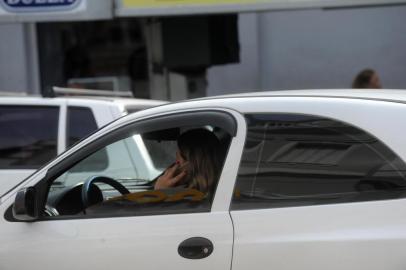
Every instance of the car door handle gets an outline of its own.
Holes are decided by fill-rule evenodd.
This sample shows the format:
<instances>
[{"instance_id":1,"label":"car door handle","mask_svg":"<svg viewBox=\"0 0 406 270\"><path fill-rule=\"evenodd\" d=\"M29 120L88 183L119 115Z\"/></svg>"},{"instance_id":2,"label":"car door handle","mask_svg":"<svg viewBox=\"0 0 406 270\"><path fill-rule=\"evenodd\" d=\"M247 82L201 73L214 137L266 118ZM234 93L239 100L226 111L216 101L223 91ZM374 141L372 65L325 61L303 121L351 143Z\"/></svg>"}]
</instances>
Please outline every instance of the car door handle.
<instances>
[{"instance_id":1,"label":"car door handle","mask_svg":"<svg viewBox=\"0 0 406 270\"><path fill-rule=\"evenodd\" d=\"M185 258L190 259L202 259L208 257L212 253L214 248L212 242L209 240L205 238L201 237L195 237L184 240L180 245L179 244L178 251L179 255Z\"/></svg>"}]
</instances>

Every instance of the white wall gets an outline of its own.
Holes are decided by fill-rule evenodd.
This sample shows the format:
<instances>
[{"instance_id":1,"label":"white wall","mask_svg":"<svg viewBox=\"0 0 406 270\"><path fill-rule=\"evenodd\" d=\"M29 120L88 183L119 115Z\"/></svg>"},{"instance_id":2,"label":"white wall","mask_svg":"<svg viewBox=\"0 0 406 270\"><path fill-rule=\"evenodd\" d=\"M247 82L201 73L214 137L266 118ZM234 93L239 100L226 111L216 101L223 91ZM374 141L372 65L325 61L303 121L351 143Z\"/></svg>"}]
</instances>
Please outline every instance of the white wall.
<instances>
[{"instance_id":1,"label":"white wall","mask_svg":"<svg viewBox=\"0 0 406 270\"><path fill-rule=\"evenodd\" d=\"M356 73L367 67L377 69L385 88L395 88L406 89L406 6L388 7L323 10L319 9L295 11L283 11L253 14L242 14L239 21L242 63L230 65L213 67L209 69L208 76L209 86L208 95L224 94L245 91L252 89L275 90L316 88L349 88Z\"/></svg>"},{"instance_id":2,"label":"white wall","mask_svg":"<svg viewBox=\"0 0 406 270\"><path fill-rule=\"evenodd\" d=\"M25 50L24 46L25 42L23 28L23 24L0 24L0 35L1 39L0 46L0 91L23 91L27 87L26 82L26 78L27 76L25 67Z\"/></svg>"},{"instance_id":3,"label":"white wall","mask_svg":"<svg viewBox=\"0 0 406 270\"><path fill-rule=\"evenodd\" d=\"M335 88L350 87L353 78L357 72L366 67L370 67L376 69L380 75L384 88L406 88L406 6L400 7L389 7L354 9L291 11L292 12L274 12L261 15L259 27L260 34L261 68L261 86L266 89Z\"/></svg>"},{"instance_id":4,"label":"white wall","mask_svg":"<svg viewBox=\"0 0 406 270\"><path fill-rule=\"evenodd\" d=\"M35 29L33 25L21 24L22 23L10 24L0 24L0 92L16 92L39 93L39 81L37 62Z\"/></svg>"}]
</instances>

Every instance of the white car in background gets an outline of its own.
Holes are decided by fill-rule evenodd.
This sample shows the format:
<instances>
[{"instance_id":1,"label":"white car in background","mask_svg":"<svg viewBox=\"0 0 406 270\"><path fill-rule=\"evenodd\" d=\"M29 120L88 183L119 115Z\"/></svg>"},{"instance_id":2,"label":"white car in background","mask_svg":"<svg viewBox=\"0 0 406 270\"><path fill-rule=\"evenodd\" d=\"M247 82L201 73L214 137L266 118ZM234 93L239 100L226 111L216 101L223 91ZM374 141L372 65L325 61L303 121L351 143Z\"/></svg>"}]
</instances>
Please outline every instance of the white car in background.
<instances>
[{"instance_id":1,"label":"white car in background","mask_svg":"<svg viewBox=\"0 0 406 270\"><path fill-rule=\"evenodd\" d=\"M0 196L16 185L43 165L82 139L103 126L127 114L151 107L164 104L164 101L142 99L111 97L71 97L44 98L40 97L0 97ZM99 157L104 160L104 165L99 163L99 171L108 165L119 168L119 162L115 160L109 160L107 153Z\"/></svg>"},{"instance_id":2,"label":"white car in background","mask_svg":"<svg viewBox=\"0 0 406 270\"><path fill-rule=\"evenodd\" d=\"M58 270L157 269L199 270L216 269L239 270L300 269L323 270L361 269L370 270L403 270L406 266L406 120L406 92L391 90L321 90L253 93L180 102L156 107L125 116L99 130L47 164L19 185L0 198L0 270L28 269ZM197 190L181 189L153 190L154 179L159 172L147 179L138 179L138 172L131 169L133 165L126 161L128 150L143 163L142 153L130 147L116 151L112 158L123 162L123 169L120 174L115 170L94 171L100 153L137 138L153 146L155 155L151 156L154 163L172 145L183 131L203 127L216 135L221 143L224 156L222 171L212 194L202 196ZM65 176L78 170L89 173L83 178L63 184ZM174 161L167 160L165 166Z\"/></svg>"}]
</instances>

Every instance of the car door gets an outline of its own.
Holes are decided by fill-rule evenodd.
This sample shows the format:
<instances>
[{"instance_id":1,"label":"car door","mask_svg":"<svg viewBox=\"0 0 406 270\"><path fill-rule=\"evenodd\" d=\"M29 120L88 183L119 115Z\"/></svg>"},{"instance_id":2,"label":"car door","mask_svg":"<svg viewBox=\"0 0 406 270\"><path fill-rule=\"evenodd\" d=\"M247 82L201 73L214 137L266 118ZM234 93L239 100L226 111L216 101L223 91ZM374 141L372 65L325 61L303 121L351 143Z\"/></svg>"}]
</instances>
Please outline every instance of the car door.
<instances>
[{"instance_id":1,"label":"car door","mask_svg":"<svg viewBox=\"0 0 406 270\"><path fill-rule=\"evenodd\" d=\"M220 127L227 132L227 154L214 197L209 204L183 208L182 204L175 204L161 208L155 204L150 209L147 205L135 210L124 210L120 208L112 212L103 212L99 215L70 214L62 214L73 210L76 204L72 196L65 204L59 204L49 212L50 216L43 216L33 222L21 222L14 219L11 214L11 203L12 197L1 205L1 211L6 211L6 219L1 221L0 268L4 270L33 268L38 269L108 269L121 268L150 269L230 269L232 257L233 229L228 209L231 197L231 191L239 162L233 157L241 155L245 134L244 120L241 115L231 111L224 112L217 109L192 111L156 117L120 127L88 145L80 146L79 150L48 170L46 177L35 185L39 200L51 205L51 192L60 188L58 180L64 174L80 165L83 173L87 166L99 166L96 162L106 147L113 147L115 143L133 139L135 135L144 138L153 138L161 133L168 134L182 126ZM125 185L129 179L123 176L123 170L114 170L105 175L116 179ZM123 159L122 155L108 156L108 159ZM99 187L104 192L109 192L109 188ZM73 183L69 192L77 188Z\"/></svg>"},{"instance_id":2,"label":"car door","mask_svg":"<svg viewBox=\"0 0 406 270\"><path fill-rule=\"evenodd\" d=\"M256 100L256 108L247 108L246 118L248 125L247 138L231 207L231 211L235 232L232 270L253 269L311 269L315 270L330 269L381 269L402 270L406 264L404 253L406 246L406 222L405 207L406 169L404 148L399 133L405 126L402 116L406 110L405 105L385 102L344 99L303 98L279 98Z\"/></svg>"}]
</instances>

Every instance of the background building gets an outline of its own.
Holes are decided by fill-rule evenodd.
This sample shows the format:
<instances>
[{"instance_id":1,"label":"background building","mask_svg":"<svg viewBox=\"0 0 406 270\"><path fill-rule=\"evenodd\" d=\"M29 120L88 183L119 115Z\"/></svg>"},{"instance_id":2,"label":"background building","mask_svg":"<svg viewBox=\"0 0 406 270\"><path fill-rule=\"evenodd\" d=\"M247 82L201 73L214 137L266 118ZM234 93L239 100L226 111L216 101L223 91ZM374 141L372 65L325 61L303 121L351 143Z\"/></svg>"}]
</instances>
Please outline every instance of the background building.
<instances>
[{"instance_id":1,"label":"background building","mask_svg":"<svg viewBox=\"0 0 406 270\"><path fill-rule=\"evenodd\" d=\"M0 91L38 93L48 93L54 85L62 86L128 90L133 91L136 96L173 100L210 95L263 90L322 88L349 88L354 75L363 68L370 67L378 70L385 88L406 88L406 83L406 48L406 10L405 1L362 0L352 1L266 1L231 1L223 5L222 1L194 0L190 5L174 6L153 0L115 0L88 0L66 1L64 6L25 4L14 1L2 0L0 7Z\"/></svg>"}]
</instances>

